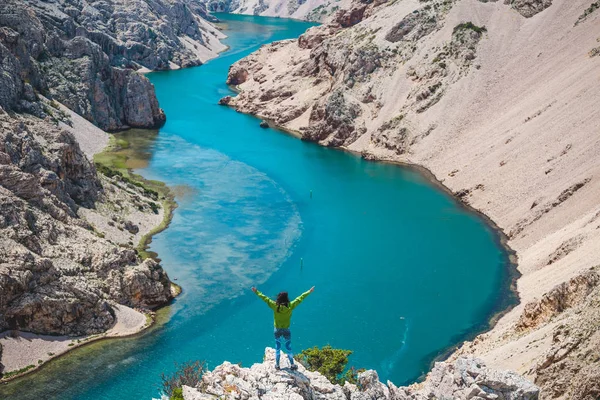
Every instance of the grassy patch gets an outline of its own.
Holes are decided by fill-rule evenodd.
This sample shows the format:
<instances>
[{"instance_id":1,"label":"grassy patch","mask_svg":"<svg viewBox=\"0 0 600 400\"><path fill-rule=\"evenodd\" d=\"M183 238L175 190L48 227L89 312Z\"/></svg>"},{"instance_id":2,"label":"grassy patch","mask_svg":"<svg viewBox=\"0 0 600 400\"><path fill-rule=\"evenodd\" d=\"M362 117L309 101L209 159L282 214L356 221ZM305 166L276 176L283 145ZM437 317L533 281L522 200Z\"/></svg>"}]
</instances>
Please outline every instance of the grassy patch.
<instances>
[{"instance_id":1,"label":"grassy patch","mask_svg":"<svg viewBox=\"0 0 600 400\"><path fill-rule=\"evenodd\" d=\"M177 284L173 282L171 282L171 292L173 293L173 297L176 297L180 295L182 291L182 287Z\"/></svg>"},{"instance_id":2,"label":"grassy patch","mask_svg":"<svg viewBox=\"0 0 600 400\"><path fill-rule=\"evenodd\" d=\"M33 365L29 365L25 367L18 370L13 371L5 373L2 377L2 379L9 379L22 374L36 367Z\"/></svg>"},{"instance_id":3,"label":"grassy patch","mask_svg":"<svg viewBox=\"0 0 600 400\"><path fill-rule=\"evenodd\" d=\"M164 230L170 223L176 204L173 195L170 190L163 182L146 179L140 175L133 173L133 169L146 166L151 154L151 148L157 135L157 131L145 130L130 130L119 134L111 135L107 148L101 153L95 155L94 160L97 170L109 178L115 178L129 185L139 188L145 196L151 199L148 203L153 212L157 214L159 210L159 203L163 205L164 215L161 224L153 229L141 238L136 248L141 258L157 257L154 253L147 251L147 247L151 242L152 236Z\"/></svg>"},{"instance_id":4,"label":"grassy patch","mask_svg":"<svg viewBox=\"0 0 600 400\"><path fill-rule=\"evenodd\" d=\"M154 321L152 315L148 313L146 313L145 315L144 313L146 320L145 325L148 326L152 325L153 321Z\"/></svg>"}]
</instances>

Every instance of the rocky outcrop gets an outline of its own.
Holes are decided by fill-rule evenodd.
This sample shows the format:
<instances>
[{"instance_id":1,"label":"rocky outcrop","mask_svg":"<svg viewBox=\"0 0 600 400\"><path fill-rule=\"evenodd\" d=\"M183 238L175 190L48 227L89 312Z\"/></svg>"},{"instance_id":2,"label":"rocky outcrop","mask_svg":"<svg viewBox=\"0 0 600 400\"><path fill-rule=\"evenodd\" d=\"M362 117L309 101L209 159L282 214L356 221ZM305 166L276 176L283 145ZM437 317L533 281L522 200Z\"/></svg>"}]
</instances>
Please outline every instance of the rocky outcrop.
<instances>
[{"instance_id":1,"label":"rocky outcrop","mask_svg":"<svg viewBox=\"0 0 600 400\"><path fill-rule=\"evenodd\" d=\"M568 308L564 309L562 313L555 313L553 321L555 323L550 336L550 345L531 368L536 384L540 386L545 398L557 398L575 400L597 399L600 395L600 333L598 329L598 321L600 317L600 288L596 286L590 290L588 295L579 294L580 302L571 301L573 294L565 296L565 301L570 302Z\"/></svg>"},{"instance_id":2,"label":"rocky outcrop","mask_svg":"<svg viewBox=\"0 0 600 400\"><path fill-rule=\"evenodd\" d=\"M525 17L529 18L535 15L544 10L552 5L552 0L505 0L504 3L509 5L518 12Z\"/></svg>"},{"instance_id":3,"label":"rocky outcrop","mask_svg":"<svg viewBox=\"0 0 600 400\"><path fill-rule=\"evenodd\" d=\"M45 120L30 116L9 115L1 111L0 118L0 291L0 330L14 329L43 334L81 335L104 332L115 323L115 315L110 302L116 302L134 307L150 308L167 303L171 298L169 278L154 260L141 261L133 249L119 246L109 241L88 222L78 216L79 208L92 208L103 199L105 190L114 189L111 182L98 177L94 167L82 152L71 134ZM137 198L145 198L138 187Z\"/></svg>"},{"instance_id":4,"label":"rocky outcrop","mask_svg":"<svg viewBox=\"0 0 600 400\"><path fill-rule=\"evenodd\" d=\"M287 399L384 400L465 399L488 399L533 400L538 399L539 389L527 380L512 372L494 370L486 367L481 360L470 358L461 358L453 363L437 362L424 383L408 387L396 387L390 381L386 384L381 383L376 372L372 370L359 373L357 384L346 383L342 386L329 382L321 373L309 371L300 365L297 372L285 368L278 372L274 367L274 349L266 348L264 361L249 368L243 368L238 365L227 362L204 374L201 383L195 388L183 386L184 400L235 399Z\"/></svg>"},{"instance_id":5,"label":"rocky outcrop","mask_svg":"<svg viewBox=\"0 0 600 400\"><path fill-rule=\"evenodd\" d=\"M191 1L178 0L174 1L161 0L150 3L142 0L130 1L119 0L82 2L76 0L28 1L7 0L0 3L0 55L2 59L2 70L7 72L1 77L0 106L6 110L25 112L41 117L45 115L37 100L37 93L56 100L106 131L132 127L156 127L164 123L166 117L159 107L151 82L135 71L143 68L147 70L167 69L199 65L224 47L217 41L221 35L202 18L207 15L202 5Z\"/></svg>"},{"instance_id":6,"label":"rocky outcrop","mask_svg":"<svg viewBox=\"0 0 600 400\"><path fill-rule=\"evenodd\" d=\"M229 71L228 76L226 82L229 85L233 85L237 86L243 83L247 80L248 76L248 71L241 66L232 66Z\"/></svg>"},{"instance_id":7,"label":"rocky outcrop","mask_svg":"<svg viewBox=\"0 0 600 400\"><path fill-rule=\"evenodd\" d=\"M389 13L383 26L372 27L360 22L386 10L387 5L384 1L368 2L355 1L349 9L338 11L329 24L310 29L295 42L279 42L262 48L259 52L239 61L230 68L227 82L242 86L242 92L228 103L241 111L255 113L284 125L310 111L307 126L289 127L299 131L303 139L315 141L328 146L349 146L366 133L369 121L376 117L383 104L373 89L379 79L384 80L387 72L412 59L420 40L441 29L445 18L454 2L448 1L437 1L417 9L395 22ZM409 101L402 106L395 118L411 109L421 113L437 103L444 94L447 87L467 74L476 54L477 45L485 33L485 28L466 23L457 25L447 43L430 50L437 53L434 62L420 63L418 69L412 68L406 73L415 84L407 97ZM397 132L391 132L383 125L372 135L374 143L402 152L405 146L392 144L388 137L408 139L405 134L412 130L403 123ZM293 60L287 73L277 75L276 79L267 79L277 64L275 60L262 64L267 54L280 53L283 48L290 52L285 54ZM291 101L295 92L305 101L300 104ZM303 83L289 85L285 77L303 77L291 81ZM296 55L293 49L297 46L301 51ZM290 92L291 96L281 96ZM267 97L265 93L274 94Z\"/></svg>"},{"instance_id":8,"label":"rocky outcrop","mask_svg":"<svg viewBox=\"0 0 600 400\"><path fill-rule=\"evenodd\" d=\"M600 276L596 270L592 270L573 278L568 282L562 283L543 296L542 299L528 303L525 307L521 316L516 326L516 330L522 330L534 328L542 323L547 322L553 317L581 302L600 284Z\"/></svg>"},{"instance_id":9,"label":"rocky outcrop","mask_svg":"<svg viewBox=\"0 0 600 400\"><path fill-rule=\"evenodd\" d=\"M324 141L330 134L333 138L325 144L332 146L339 146L352 143L360 135L366 131L364 127L356 126L355 121L362 111L359 105L346 97L342 91L334 91L327 99L324 104L320 104L313 108L310 115L311 124L307 128L303 130L302 138L313 141Z\"/></svg>"}]
</instances>

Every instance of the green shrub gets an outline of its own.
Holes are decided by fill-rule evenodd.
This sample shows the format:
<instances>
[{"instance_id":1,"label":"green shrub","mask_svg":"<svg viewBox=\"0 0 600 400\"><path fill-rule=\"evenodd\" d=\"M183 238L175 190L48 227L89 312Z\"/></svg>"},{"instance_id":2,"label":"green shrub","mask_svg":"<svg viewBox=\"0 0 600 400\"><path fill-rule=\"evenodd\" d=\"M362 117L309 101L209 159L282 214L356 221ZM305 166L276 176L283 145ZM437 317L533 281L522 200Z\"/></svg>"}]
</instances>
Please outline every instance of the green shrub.
<instances>
[{"instance_id":1,"label":"green shrub","mask_svg":"<svg viewBox=\"0 0 600 400\"><path fill-rule=\"evenodd\" d=\"M585 19L591 14L598 9L600 9L600 1L596 1L590 5L591 6L587 8L582 15L580 15L575 25L576 25Z\"/></svg>"},{"instance_id":2,"label":"green shrub","mask_svg":"<svg viewBox=\"0 0 600 400\"><path fill-rule=\"evenodd\" d=\"M172 400L184 400L182 388L175 388L169 399Z\"/></svg>"},{"instance_id":3,"label":"green shrub","mask_svg":"<svg viewBox=\"0 0 600 400\"><path fill-rule=\"evenodd\" d=\"M154 214L158 214L159 212L159 205L153 202L150 202L148 203Z\"/></svg>"},{"instance_id":4,"label":"green shrub","mask_svg":"<svg viewBox=\"0 0 600 400\"><path fill-rule=\"evenodd\" d=\"M204 362L198 361L189 361L182 364L175 363L175 372L171 375L161 374L162 388L163 392L171 399L179 400L183 400L182 389L183 385L195 387L201 382L203 374L206 370L206 366Z\"/></svg>"},{"instance_id":5,"label":"green shrub","mask_svg":"<svg viewBox=\"0 0 600 400\"><path fill-rule=\"evenodd\" d=\"M453 33L455 33L459 31L460 30L464 30L469 29L474 31L480 34L487 31L487 28L484 26L480 27L475 25L471 22L465 22L467 23L462 23L458 25L454 28Z\"/></svg>"},{"instance_id":6,"label":"green shrub","mask_svg":"<svg viewBox=\"0 0 600 400\"><path fill-rule=\"evenodd\" d=\"M303 364L309 371L317 371L323 375L333 383L343 384L347 381L351 383L356 383L358 373L364 370L358 370L352 367L344 373L348 362L348 358L353 352L349 350L335 349L328 345L320 349L316 346L312 348L304 350L295 357L297 361Z\"/></svg>"}]
</instances>

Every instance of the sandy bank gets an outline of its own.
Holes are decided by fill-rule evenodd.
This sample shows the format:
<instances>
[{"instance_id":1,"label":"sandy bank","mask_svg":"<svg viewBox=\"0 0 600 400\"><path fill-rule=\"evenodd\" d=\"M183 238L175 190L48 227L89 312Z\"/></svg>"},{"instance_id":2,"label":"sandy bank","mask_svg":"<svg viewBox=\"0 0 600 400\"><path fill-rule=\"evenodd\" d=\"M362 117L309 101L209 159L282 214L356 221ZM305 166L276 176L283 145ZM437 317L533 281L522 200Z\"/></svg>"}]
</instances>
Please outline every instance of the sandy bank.
<instances>
[{"instance_id":1,"label":"sandy bank","mask_svg":"<svg viewBox=\"0 0 600 400\"><path fill-rule=\"evenodd\" d=\"M123 337L130 336L140 332L151 325L152 317L137 310L122 305L112 304L116 319L116 323L111 329L102 334L78 337L41 335L25 332L18 332L16 336L12 338L10 330L0 334L0 343L3 347L2 363L6 366L4 379L12 379L25 373L31 372L38 368L46 362L62 355L73 349L100 339Z\"/></svg>"}]
</instances>

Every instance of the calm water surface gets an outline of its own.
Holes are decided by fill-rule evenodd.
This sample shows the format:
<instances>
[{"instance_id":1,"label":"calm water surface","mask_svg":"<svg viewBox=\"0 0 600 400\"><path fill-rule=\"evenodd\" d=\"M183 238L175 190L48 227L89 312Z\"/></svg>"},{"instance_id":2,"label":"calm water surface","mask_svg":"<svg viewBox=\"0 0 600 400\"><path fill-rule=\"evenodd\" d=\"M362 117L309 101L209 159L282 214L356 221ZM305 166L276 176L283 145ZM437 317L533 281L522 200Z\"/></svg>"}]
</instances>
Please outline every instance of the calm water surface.
<instances>
[{"instance_id":1,"label":"calm water surface","mask_svg":"<svg viewBox=\"0 0 600 400\"><path fill-rule=\"evenodd\" d=\"M292 328L294 349L326 345L354 350L350 363L358 367L377 369L381 377L402 384L418 379L436 355L484 326L490 315L505 305L508 259L489 226L411 169L365 161L356 156L301 141L271 129L260 129L258 120L217 105L218 99L233 92L224 84L229 65L267 42L299 36L310 24L295 21L247 16L221 16L227 25L229 52L199 68L149 74L169 120L151 146L149 165L139 172L148 177L164 181L177 189L179 207L169 228L155 238L150 249L158 252L169 275L185 290L172 306L160 312L161 323L140 337L92 344L48 365L41 372L0 389L0 397L26 399L148 399L159 396L160 373L173 371L173 361L207 360L211 368L225 360L249 365L261 361L264 347L272 345L272 317L268 308L248 290L254 284L270 296L285 288L294 297L315 284L317 290L295 311Z\"/></svg>"}]
</instances>

